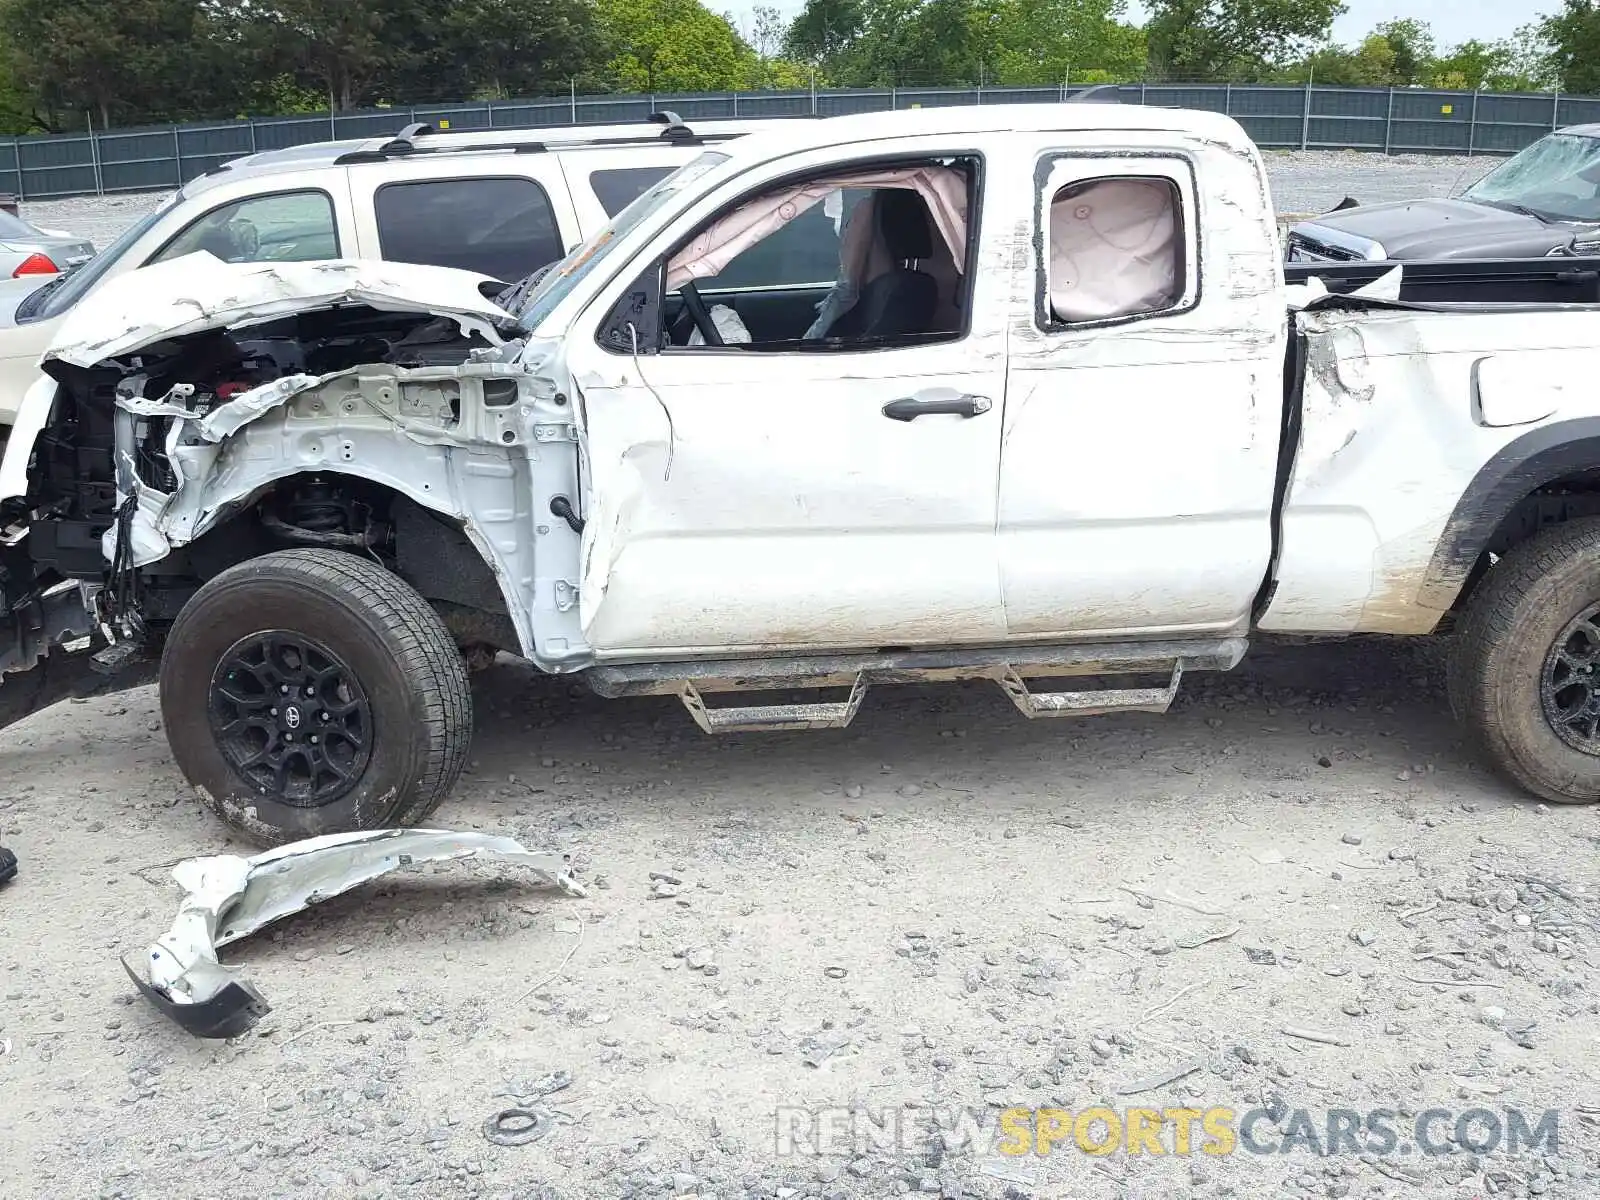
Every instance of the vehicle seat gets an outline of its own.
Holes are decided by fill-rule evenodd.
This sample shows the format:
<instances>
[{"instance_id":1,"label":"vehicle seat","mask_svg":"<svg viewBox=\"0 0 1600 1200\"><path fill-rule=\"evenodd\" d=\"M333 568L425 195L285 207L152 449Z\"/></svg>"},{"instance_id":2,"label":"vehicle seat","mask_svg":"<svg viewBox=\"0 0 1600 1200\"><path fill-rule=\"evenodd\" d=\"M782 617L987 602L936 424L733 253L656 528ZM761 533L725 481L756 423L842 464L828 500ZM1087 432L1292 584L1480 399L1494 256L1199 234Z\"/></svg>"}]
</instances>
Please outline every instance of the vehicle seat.
<instances>
[{"instance_id":1,"label":"vehicle seat","mask_svg":"<svg viewBox=\"0 0 1600 1200\"><path fill-rule=\"evenodd\" d=\"M207 252L224 262L232 262L238 254L238 246L225 226L217 226L206 230L194 250Z\"/></svg>"},{"instance_id":2,"label":"vehicle seat","mask_svg":"<svg viewBox=\"0 0 1600 1200\"><path fill-rule=\"evenodd\" d=\"M886 188L875 194L875 214L878 236L895 265L863 286L856 304L838 318L825 334L830 338L884 338L927 332L939 302L939 286L932 276L916 268L918 263L933 256L934 232L924 199L910 189Z\"/></svg>"}]
</instances>

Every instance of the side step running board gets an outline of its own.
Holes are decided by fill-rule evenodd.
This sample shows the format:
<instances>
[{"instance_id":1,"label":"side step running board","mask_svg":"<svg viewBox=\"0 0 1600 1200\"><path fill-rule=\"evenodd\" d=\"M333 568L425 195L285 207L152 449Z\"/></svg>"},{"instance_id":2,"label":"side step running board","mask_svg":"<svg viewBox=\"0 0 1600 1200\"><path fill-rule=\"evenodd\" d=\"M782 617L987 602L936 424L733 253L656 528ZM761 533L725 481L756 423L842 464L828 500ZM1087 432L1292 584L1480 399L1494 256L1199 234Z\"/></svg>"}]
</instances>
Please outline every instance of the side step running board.
<instances>
[{"instance_id":1,"label":"side step running board","mask_svg":"<svg viewBox=\"0 0 1600 1200\"><path fill-rule=\"evenodd\" d=\"M1112 688L1078 691L1032 692L1014 669L1008 671L999 681L1002 688L1021 712L1029 718L1056 716L1089 716L1121 711L1166 712L1176 695L1183 670L1181 661L1172 667L1169 685L1159 688Z\"/></svg>"},{"instance_id":2,"label":"side step running board","mask_svg":"<svg viewBox=\"0 0 1600 1200\"><path fill-rule=\"evenodd\" d=\"M709 733L761 731L808 730L847 727L854 718L867 691L866 680L858 674L846 701L740 706L709 708L693 682L683 682L679 695L699 728Z\"/></svg>"},{"instance_id":3,"label":"side step running board","mask_svg":"<svg viewBox=\"0 0 1600 1200\"><path fill-rule=\"evenodd\" d=\"M775 659L605 665L588 671L589 684L602 696L678 695L700 729L710 733L843 728L853 720L870 684L987 678L997 682L1019 710L1028 717L1085 716L1127 711L1164 712L1171 705L1185 670L1228 671L1238 664L1248 646L1244 638L1041 647L978 648L959 651L913 651ZM713 707L706 702L705 693L813 689L849 688L847 699L835 701ZM1169 673L1166 686L1047 691L1031 691L1025 679Z\"/></svg>"}]
</instances>

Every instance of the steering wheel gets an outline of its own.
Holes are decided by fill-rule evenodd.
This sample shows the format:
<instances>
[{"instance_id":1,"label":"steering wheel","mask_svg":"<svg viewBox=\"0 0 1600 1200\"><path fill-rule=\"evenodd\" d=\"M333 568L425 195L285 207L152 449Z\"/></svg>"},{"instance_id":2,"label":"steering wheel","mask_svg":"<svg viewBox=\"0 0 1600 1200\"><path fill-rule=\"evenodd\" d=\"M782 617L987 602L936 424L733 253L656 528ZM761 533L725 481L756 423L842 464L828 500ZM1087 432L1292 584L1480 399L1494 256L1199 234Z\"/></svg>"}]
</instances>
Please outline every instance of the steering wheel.
<instances>
[{"instance_id":1,"label":"steering wheel","mask_svg":"<svg viewBox=\"0 0 1600 1200\"><path fill-rule=\"evenodd\" d=\"M684 305L695 325L708 345L719 346L725 345L724 340L694 282L689 281L682 284L679 290L683 298Z\"/></svg>"}]
</instances>

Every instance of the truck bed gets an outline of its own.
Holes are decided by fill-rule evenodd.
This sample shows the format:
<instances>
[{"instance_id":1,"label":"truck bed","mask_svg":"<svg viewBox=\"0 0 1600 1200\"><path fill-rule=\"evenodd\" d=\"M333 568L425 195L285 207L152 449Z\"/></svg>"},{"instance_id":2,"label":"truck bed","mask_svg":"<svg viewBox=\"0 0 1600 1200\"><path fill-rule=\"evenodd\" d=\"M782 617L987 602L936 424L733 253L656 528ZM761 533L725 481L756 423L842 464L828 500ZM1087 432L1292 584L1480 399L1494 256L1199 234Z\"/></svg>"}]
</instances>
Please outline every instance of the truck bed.
<instances>
[{"instance_id":1,"label":"truck bed","mask_svg":"<svg viewBox=\"0 0 1600 1200\"><path fill-rule=\"evenodd\" d=\"M1420 303L1517 304L1600 304L1600 257L1561 257L1526 259L1404 261L1401 300ZM1390 262L1357 263L1285 264L1286 282L1297 285L1317 276L1331 292L1346 293L1380 278L1397 264Z\"/></svg>"}]
</instances>

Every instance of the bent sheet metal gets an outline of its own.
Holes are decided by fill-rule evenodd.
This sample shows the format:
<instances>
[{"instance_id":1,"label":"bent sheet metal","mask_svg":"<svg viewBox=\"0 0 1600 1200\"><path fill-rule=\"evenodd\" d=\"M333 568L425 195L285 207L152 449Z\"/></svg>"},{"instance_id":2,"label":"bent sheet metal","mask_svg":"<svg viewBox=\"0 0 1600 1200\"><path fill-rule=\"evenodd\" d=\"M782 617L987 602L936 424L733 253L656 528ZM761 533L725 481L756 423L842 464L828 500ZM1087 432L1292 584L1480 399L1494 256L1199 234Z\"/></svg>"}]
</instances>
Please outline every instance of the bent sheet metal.
<instances>
[{"instance_id":1,"label":"bent sheet metal","mask_svg":"<svg viewBox=\"0 0 1600 1200\"><path fill-rule=\"evenodd\" d=\"M175 867L172 875L184 892L172 927L140 957L124 956L123 966L137 987L153 1004L187 1031L205 1038L233 1038L253 1027L270 1009L262 994L238 973L217 961L217 950L272 923L398 869L423 863L483 857L526 867L538 882L579 898L587 892L574 878L565 855L530 852L513 838L479 833L424 829L385 829L312 838L274 848L249 858L226 854L185 860Z\"/></svg>"}]
</instances>

